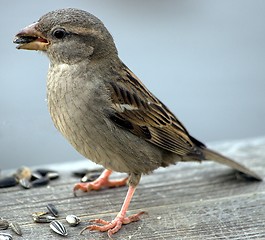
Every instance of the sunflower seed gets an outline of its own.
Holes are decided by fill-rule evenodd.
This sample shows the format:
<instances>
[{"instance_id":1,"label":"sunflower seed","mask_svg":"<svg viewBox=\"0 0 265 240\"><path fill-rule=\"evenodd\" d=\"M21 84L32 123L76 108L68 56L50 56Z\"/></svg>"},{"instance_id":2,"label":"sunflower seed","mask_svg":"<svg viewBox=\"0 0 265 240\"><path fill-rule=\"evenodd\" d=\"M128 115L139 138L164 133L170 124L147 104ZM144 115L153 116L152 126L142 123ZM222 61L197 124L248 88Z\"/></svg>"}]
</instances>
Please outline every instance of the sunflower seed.
<instances>
[{"instance_id":1,"label":"sunflower seed","mask_svg":"<svg viewBox=\"0 0 265 240\"><path fill-rule=\"evenodd\" d=\"M39 223L49 223L55 220L55 217L54 216L46 215L47 216L43 215L36 215L32 214L33 220L34 222Z\"/></svg>"},{"instance_id":2,"label":"sunflower seed","mask_svg":"<svg viewBox=\"0 0 265 240\"><path fill-rule=\"evenodd\" d=\"M34 172L36 172L40 174L44 177L48 175L47 174L52 172L56 172L56 171L49 169L38 169Z\"/></svg>"},{"instance_id":3,"label":"sunflower seed","mask_svg":"<svg viewBox=\"0 0 265 240\"><path fill-rule=\"evenodd\" d=\"M58 217L59 216L58 211L54 205L55 204L50 203L48 204L46 205L48 206L46 206L48 210L52 213L53 216Z\"/></svg>"},{"instance_id":4,"label":"sunflower seed","mask_svg":"<svg viewBox=\"0 0 265 240\"><path fill-rule=\"evenodd\" d=\"M33 181L37 179L41 179L43 176L38 172L35 171L33 172L32 173L31 181Z\"/></svg>"},{"instance_id":5,"label":"sunflower seed","mask_svg":"<svg viewBox=\"0 0 265 240\"><path fill-rule=\"evenodd\" d=\"M81 178L85 176L89 171L88 169L78 169L80 170L76 170L72 172L72 174L73 176Z\"/></svg>"},{"instance_id":6,"label":"sunflower seed","mask_svg":"<svg viewBox=\"0 0 265 240\"><path fill-rule=\"evenodd\" d=\"M36 217L35 216L37 217L42 216L48 214L48 212L42 212L44 211L40 212L36 212L32 213L32 217Z\"/></svg>"},{"instance_id":7,"label":"sunflower seed","mask_svg":"<svg viewBox=\"0 0 265 240\"><path fill-rule=\"evenodd\" d=\"M0 179L0 188L12 187L17 185L18 182L17 181L15 177L13 176L10 176Z\"/></svg>"},{"instance_id":8,"label":"sunflower seed","mask_svg":"<svg viewBox=\"0 0 265 240\"><path fill-rule=\"evenodd\" d=\"M21 179L26 179L30 180L31 178L32 172L30 168L24 166L20 168L19 168L14 175L18 181Z\"/></svg>"},{"instance_id":9,"label":"sunflower seed","mask_svg":"<svg viewBox=\"0 0 265 240\"><path fill-rule=\"evenodd\" d=\"M82 176L81 182L89 182L93 181L99 177L100 175L100 173L91 173L93 172L89 173L91 172L87 173L83 178Z\"/></svg>"},{"instance_id":10,"label":"sunflower seed","mask_svg":"<svg viewBox=\"0 0 265 240\"><path fill-rule=\"evenodd\" d=\"M59 173L54 171L52 172L48 172L46 176L48 178L51 180L53 180L59 178Z\"/></svg>"},{"instance_id":11,"label":"sunflower seed","mask_svg":"<svg viewBox=\"0 0 265 240\"><path fill-rule=\"evenodd\" d=\"M49 179L47 177L43 177L39 179L37 179L31 182L33 188L34 187L38 187L46 185L49 183Z\"/></svg>"},{"instance_id":12,"label":"sunflower seed","mask_svg":"<svg viewBox=\"0 0 265 240\"><path fill-rule=\"evenodd\" d=\"M34 171L42 175L43 177L47 175L48 172L52 172L51 171L50 169L36 169L36 171Z\"/></svg>"},{"instance_id":13,"label":"sunflower seed","mask_svg":"<svg viewBox=\"0 0 265 240\"><path fill-rule=\"evenodd\" d=\"M6 233L0 232L0 240L12 240L12 238L13 240L12 235Z\"/></svg>"},{"instance_id":14,"label":"sunflower seed","mask_svg":"<svg viewBox=\"0 0 265 240\"><path fill-rule=\"evenodd\" d=\"M66 229L64 225L60 222L56 220L54 222L53 220L50 224L50 228L55 232L60 235L64 236L68 236L66 235L68 234Z\"/></svg>"},{"instance_id":15,"label":"sunflower seed","mask_svg":"<svg viewBox=\"0 0 265 240\"><path fill-rule=\"evenodd\" d=\"M0 230L4 230L8 228L9 226L9 224L7 220L1 219L0 220Z\"/></svg>"},{"instance_id":16,"label":"sunflower seed","mask_svg":"<svg viewBox=\"0 0 265 240\"><path fill-rule=\"evenodd\" d=\"M18 223L14 222L11 222L9 225L11 228L17 235L22 236L22 232L20 227Z\"/></svg>"},{"instance_id":17,"label":"sunflower seed","mask_svg":"<svg viewBox=\"0 0 265 240\"><path fill-rule=\"evenodd\" d=\"M13 42L17 44L22 44L29 43L37 39L37 37L25 36L19 36L21 37L16 37Z\"/></svg>"},{"instance_id":18,"label":"sunflower seed","mask_svg":"<svg viewBox=\"0 0 265 240\"><path fill-rule=\"evenodd\" d=\"M86 174L93 175L98 175L98 174L100 175L104 169L102 168L97 168L95 169L82 169L73 171L72 174L73 176L83 178Z\"/></svg>"},{"instance_id":19,"label":"sunflower seed","mask_svg":"<svg viewBox=\"0 0 265 240\"><path fill-rule=\"evenodd\" d=\"M81 220L77 216L73 215L68 215L67 217L66 215L66 220L69 225L71 226L75 226L79 224Z\"/></svg>"},{"instance_id":20,"label":"sunflower seed","mask_svg":"<svg viewBox=\"0 0 265 240\"><path fill-rule=\"evenodd\" d=\"M32 185L28 179L24 178L25 179L20 179L19 182L20 186L21 186L26 189L30 189L32 186Z\"/></svg>"}]
</instances>

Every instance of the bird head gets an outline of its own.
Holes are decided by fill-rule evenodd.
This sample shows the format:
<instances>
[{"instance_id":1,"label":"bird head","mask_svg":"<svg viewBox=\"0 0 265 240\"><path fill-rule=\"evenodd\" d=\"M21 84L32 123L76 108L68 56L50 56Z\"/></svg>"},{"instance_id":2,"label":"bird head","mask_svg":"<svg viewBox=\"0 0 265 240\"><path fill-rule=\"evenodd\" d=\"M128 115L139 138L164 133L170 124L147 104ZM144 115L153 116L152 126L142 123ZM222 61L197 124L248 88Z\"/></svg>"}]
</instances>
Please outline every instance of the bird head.
<instances>
[{"instance_id":1,"label":"bird head","mask_svg":"<svg viewBox=\"0 0 265 240\"><path fill-rule=\"evenodd\" d=\"M53 63L60 63L73 64L85 59L88 60L103 58L113 54L113 53L117 54L117 52L113 39L111 35L100 20L91 14L85 11L71 8L66 9L61 9L50 12L41 17L38 21L26 27L19 32L14 39L14 43L18 44L17 48L19 49L36 50L45 52Z\"/></svg>"}]
</instances>

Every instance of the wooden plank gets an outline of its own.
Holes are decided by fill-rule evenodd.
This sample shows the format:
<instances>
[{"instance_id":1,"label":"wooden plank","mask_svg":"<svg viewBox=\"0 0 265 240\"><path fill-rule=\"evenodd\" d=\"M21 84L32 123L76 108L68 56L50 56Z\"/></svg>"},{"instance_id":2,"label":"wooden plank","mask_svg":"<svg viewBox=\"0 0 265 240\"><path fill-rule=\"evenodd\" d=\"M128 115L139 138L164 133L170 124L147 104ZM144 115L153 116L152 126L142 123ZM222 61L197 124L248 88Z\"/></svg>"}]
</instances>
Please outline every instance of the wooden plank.
<instances>
[{"instance_id":1,"label":"wooden plank","mask_svg":"<svg viewBox=\"0 0 265 240\"><path fill-rule=\"evenodd\" d=\"M130 206L130 213L136 213L141 210L147 211L149 215L144 215L141 221L124 226L120 232L114 235L114 239L243 239L265 239L265 212L264 208L265 198L265 182L254 182L237 179L237 175L229 168L210 162L201 164L195 163L183 163L164 169L159 169L153 174L143 177ZM120 208L127 190L126 187L96 191L88 193L79 193L79 197L73 197L72 188L77 179L71 176L71 169L76 168L76 164L71 165L60 165L55 167L61 172L61 178L50 183L49 187L44 187L27 190L16 187L4 189L0 189L0 201L1 205L0 216L12 221L17 221L21 226L23 233L23 237L13 235L14 239L32 240L37 239L63 239L50 230L48 224L40 224L34 223L31 217L32 212L45 210L46 203L54 203L61 213L58 219L65 223L64 217L69 214L74 214L82 218L82 223L76 227L67 227L69 234L68 239L107 239L107 233L87 232L79 236L79 231L88 224L89 219L100 218L110 220L116 215ZM250 140L213 145L215 149L220 150L225 154L234 157L264 176L265 162L265 138ZM114 179L125 175L115 174Z\"/></svg>"}]
</instances>

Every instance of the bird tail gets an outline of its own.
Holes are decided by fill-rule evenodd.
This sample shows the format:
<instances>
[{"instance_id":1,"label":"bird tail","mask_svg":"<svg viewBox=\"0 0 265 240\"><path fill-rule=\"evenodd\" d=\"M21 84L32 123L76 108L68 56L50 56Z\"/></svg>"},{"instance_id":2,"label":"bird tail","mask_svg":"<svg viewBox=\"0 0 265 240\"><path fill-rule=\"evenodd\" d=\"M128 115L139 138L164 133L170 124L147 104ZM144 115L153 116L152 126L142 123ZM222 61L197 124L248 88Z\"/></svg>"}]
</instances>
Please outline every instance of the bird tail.
<instances>
[{"instance_id":1,"label":"bird tail","mask_svg":"<svg viewBox=\"0 0 265 240\"><path fill-rule=\"evenodd\" d=\"M212 160L221 164L227 165L228 166L239 171L240 172L250 176L256 180L261 181L262 181L262 178L254 172L253 171L238 163L233 160L218 153L212 150L207 148L203 148L202 151L206 160Z\"/></svg>"}]
</instances>

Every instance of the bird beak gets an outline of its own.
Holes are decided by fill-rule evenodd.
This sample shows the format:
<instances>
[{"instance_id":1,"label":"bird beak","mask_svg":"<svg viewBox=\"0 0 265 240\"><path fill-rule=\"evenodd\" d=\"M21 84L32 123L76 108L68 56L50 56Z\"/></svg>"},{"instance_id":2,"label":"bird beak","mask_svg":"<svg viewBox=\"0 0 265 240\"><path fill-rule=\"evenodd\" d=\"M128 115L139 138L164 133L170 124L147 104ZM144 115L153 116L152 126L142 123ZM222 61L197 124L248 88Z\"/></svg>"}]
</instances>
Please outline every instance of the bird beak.
<instances>
[{"instance_id":1,"label":"bird beak","mask_svg":"<svg viewBox=\"0 0 265 240\"><path fill-rule=\"evenodd\" d=\"M37 27L38 22L37 22L28 26L23 29L16 35L14 40L12 41L15 43L20 45L17 46L17 50L18 49L37 50L46 51L49 44L50 44L48 40L45 38L41 32L37 30L36 25Z\"/></svg>"}]
</instances>

